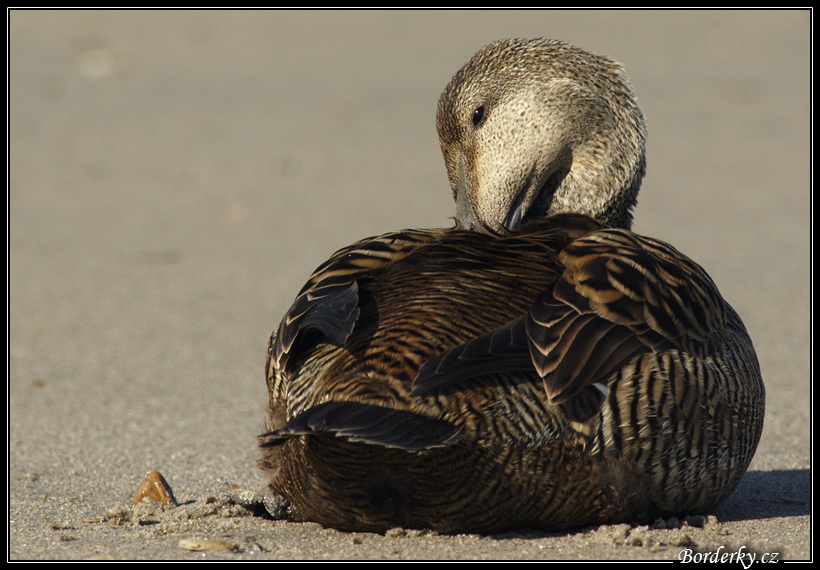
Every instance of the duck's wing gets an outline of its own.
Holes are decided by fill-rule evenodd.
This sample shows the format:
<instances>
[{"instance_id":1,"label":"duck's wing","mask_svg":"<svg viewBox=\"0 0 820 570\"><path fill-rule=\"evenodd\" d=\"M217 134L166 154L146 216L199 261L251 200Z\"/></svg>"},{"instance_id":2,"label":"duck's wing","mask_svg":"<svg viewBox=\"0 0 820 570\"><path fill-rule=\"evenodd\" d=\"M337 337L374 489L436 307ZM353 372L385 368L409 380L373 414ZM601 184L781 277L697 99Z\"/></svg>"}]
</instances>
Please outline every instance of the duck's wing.
<instances>
[{"instance_id":1,"label":"duck's wing","mask_svg":"<svg viewBox=\"0 0 820 570\"><path fill-rule=\"evenodd\" d=\"M543 380L546 392L552 404L563 403L592 384L604 390L607 379L640 353L678 348L699 355L708 354L712 339L725 327L725 305L714 284L703 269L667 244L621 230L599 230L574 240L559 253L563 271L553 289L540 296L526 315L498 329L436 356L425 363L414 382L414 395L421 395L460 383L481 374L517 370L536 371Z\"/></svg>"},{"instance_id":2,"label":"duck's wing","mask_svg":"<svg viewBox=\"0 0 820 570\"><path fill-rule=\"evenodd\" d=\"M312 274L272 335L269 343L267 368L269 377L276 370L283 370L289 355L300 333L307 329L313 329L342 346L352 331L359 316L357 279L368 273L391 264L405 257L435 236L437 231L405 230L362 240L336 252Z\"/></svg>"},{"instance_id":3,"label":"duck's wing","mask_svg":"<svg viewBox=\"0 0 820 570\"><path fill-rule=\"evenodd\" d=\"M454 445L461 437L459 429L451 423L408 411L350 401L332 401L314 406L297 415L282 428L262 435L263 447L272 447L282 443L290 437L321 434L344 438L350 441L415 452Z\"/></svg>"}]
</instances>

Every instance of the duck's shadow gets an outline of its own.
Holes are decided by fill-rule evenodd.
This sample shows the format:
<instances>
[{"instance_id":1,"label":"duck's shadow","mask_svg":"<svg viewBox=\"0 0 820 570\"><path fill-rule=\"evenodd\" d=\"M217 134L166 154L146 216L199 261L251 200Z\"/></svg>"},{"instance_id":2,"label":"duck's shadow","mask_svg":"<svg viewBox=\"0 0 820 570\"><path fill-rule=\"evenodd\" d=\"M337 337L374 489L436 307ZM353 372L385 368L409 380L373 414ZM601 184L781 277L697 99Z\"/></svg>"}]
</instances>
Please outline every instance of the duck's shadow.
<instances>
[{"instance_id":1,"label":"duck's shadow","mask_svg":"<svg viewBox=\"0 0 820 570\"><path fill-rule=\"evenodd\" d=\"M746 473L734 493L712 513L721 521L757 520L771 518L810 515L811 473L810 469L755 471Z\"/></svg>"},{"instance_id":2,"label":"duck's shadow","mask_svg":"<svg viewBox=\"0 0 820 570\"><path fill-rule=\"evenodd\" d=\"M746 473L737 488L728 499L711 512L721 522L770 519L774 518L810 515L811 469L787 470L755 471ZM590 529L590 526L572 531L560 532L549 532L533 529L523 529L516 531L494 534L490 536L497 539L514 538L542 538L546 536L560 536Z\"/></svg>"}]
</instances>

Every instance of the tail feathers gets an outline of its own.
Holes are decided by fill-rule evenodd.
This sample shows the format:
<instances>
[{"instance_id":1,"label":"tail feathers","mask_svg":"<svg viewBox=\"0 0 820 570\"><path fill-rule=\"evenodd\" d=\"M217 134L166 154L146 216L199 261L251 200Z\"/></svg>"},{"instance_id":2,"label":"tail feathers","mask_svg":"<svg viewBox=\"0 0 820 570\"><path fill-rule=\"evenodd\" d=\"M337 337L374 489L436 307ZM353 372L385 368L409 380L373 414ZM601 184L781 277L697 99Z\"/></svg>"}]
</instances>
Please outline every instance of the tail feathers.
<instances>
[{"instance_id":1,"label":"tail feathers","mask_svg":"<svg viewBox=\"0 0 820 570\"><path fill-rule=\"evenodd\" d=\"M310 408L299 414L280 429L262 435L264 447L272 447L281 444L290 437L308 435L325 434L346 439L350 441L404 450L410 452L417 452L454 445L460 438L460 430L449 422L427 417L417 413L355 402L328 402Z\"/></svg>"}]
</instances>

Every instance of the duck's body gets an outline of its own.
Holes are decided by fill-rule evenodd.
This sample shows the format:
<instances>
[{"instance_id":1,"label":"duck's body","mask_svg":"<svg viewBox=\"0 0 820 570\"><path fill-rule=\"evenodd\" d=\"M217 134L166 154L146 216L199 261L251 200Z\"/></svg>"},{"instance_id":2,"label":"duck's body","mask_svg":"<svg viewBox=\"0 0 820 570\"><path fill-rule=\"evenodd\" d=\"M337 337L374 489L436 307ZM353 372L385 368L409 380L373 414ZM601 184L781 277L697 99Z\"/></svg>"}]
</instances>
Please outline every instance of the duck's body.
<instances>
[{"instance_id":1,"label":"duck's body","mask_svg":"<svg viewBox=\"0 0 820 570\"><path fill-rule=\"evenodd\" d=\"M551 160L532 159L533 166L511 190L482 199L487 184L485 143L458 123L459 108L473 109L482 89L458 74L439 104L439 130L458 208L458 229L401 231L365 240L337 252L314 273L270 339L267 369L271 431L262 437L263 467L271 474L271 488L291 501L295 518L347 530L382 531L395 526L430 528L443 532L487 532L523 526L554 529L708 511L732 492L751 461L762 429L764 392L755 354L743 324L702 269L669 245L628 232L630 208L643 172L643 126L639 113L627 137L641 150L616 182L607 174L611 195L586 201L577 197L582 180L596 180L579 161L590 149L558 150ZM582 214L550 215L570 185L577 206L558 208L595 214L614 229ZM478 128L487 112L499 117L512 108L498 97L481 100L482 117L468 119ZM526 48L543 50L541 57L565 57L567 46L548 42ZM497 45L481 52L470 64L481 69ZM521 60L520 46L514 42L500 59Z\"/></svg>"}]
</instances>

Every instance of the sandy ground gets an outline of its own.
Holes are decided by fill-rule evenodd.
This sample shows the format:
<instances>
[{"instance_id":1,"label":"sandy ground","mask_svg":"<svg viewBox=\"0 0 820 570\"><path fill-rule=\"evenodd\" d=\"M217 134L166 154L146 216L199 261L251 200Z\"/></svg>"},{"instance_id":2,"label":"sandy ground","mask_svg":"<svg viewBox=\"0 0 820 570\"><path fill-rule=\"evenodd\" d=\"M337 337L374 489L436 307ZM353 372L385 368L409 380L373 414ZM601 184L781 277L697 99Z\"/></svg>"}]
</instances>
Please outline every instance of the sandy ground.
<instances>
[{"instance_id":1,"label":"sandy ground","mask_svg":"<svg viewBox=\"0 0 820 570\"><path fill-rule=\"evenodd\" d=\"M779 559L810 559L810 15L807 11L770 12L81 12L11 11L10 37L8 493L9 517L8 556L12 559L129 558L202 559L321 558L346 559L674 559L683 553L778 553ZM649 169L636 213L635 230L667 240L702 264L743 318L754 340L768 391L766 425L756 458L736 493L707 520L669 521L666 528L615 526L555 534L525 531L489 537L421 533L353 534L250 516L221 498L228 484L255 491L265 483L255 466L255 440L265 413L264 361L267 338L312 269L338 248L367 235L408 227L448 227L454 211L433 124L439 91L475 50L494 39L512 36L556 37L625 62L650 126ZM162 513L133 513L127 506L146 470L161 470L185 506ZM234 550L187 551L185 539L232 542Z\"/></svg>"}]
</instances>

